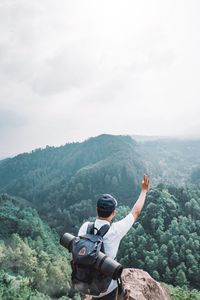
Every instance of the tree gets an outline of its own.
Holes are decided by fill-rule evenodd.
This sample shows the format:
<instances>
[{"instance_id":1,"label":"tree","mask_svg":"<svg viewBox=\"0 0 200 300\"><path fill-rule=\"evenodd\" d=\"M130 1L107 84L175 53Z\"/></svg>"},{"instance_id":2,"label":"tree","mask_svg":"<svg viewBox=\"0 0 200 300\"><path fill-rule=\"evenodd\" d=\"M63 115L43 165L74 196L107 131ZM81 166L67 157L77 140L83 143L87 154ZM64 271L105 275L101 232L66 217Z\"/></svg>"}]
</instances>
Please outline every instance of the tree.
<instances>
[{"instance_id":1,"label":"tree","mask_svg":"<svg viewBox=\"0 0 200 300\"><path fill-rule=\"evenodd\" d=\"M184 272L185 271L179 270L176 277L176 284L179 286L183 287L183 286L187 285L187 281L186 276Z\"/></svg>"}]
</instances>

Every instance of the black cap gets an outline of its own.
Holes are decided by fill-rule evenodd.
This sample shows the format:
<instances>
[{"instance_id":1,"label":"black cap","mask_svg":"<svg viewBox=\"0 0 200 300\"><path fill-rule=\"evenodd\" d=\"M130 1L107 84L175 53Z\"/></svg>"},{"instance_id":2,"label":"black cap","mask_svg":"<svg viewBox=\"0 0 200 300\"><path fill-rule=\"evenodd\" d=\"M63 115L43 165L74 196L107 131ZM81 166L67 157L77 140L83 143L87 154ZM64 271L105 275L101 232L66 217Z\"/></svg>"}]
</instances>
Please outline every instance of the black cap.
<instances>
[{"instance_id":1,"label":"black cap","mask_svg":"<svg viewBox=\"0 0 200 300\"><path fill-rule=\"evenodd\" d=\"M108 194L104 194L98 199L97 204L97 209L101 211L110 212L114 211L117 205L117 201L112 195Z\"/></svg>"}]
</instances>

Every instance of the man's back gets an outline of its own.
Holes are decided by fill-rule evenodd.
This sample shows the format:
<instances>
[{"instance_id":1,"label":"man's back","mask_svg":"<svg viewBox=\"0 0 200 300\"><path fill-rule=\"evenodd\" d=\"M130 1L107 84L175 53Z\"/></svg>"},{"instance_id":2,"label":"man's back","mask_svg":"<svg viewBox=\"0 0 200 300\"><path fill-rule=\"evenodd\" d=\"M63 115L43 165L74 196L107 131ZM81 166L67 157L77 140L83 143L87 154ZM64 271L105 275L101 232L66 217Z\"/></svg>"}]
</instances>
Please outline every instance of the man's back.
<instances>
[{"instance_id":1,"label":"man's back","mask_svg":"<svg viewBox=\"0 0 200 300\"><path fill-rule=\"evenodd\" d=\"M110 228L103 238L104 247L106 255L114 259L116 258L117 253L121 239L125 236L128 231L132 226L134 222L134 218L132 214L133 213L131 213L121 220L117 222L113 222L110 226ZM98 219L96 219L94 225L94 226L97 230L101 228L102 226L106 224L110 224L110 222L106 220ZM112 280L106 293L102 293L98 296L101 297L113 291L117 286L117 281L113 280ZM89 223L90 222L85 222L81 227L78 234L80 236L86 234Z\"/></svg>"},{"instance_id":2,"label":"man's back","mask_svg":"<svg viewBox=\"0 0 200 300\"><path fill-rule=\"evenodd\" d=\"M134 219L132 214L131 213L121 220L117 222L113 222L110 227L110 228L103 238L105 253L108 256L114 259L116 258L117 253L119 245L121 240L126 234L132 226L134 222ZM103 225L108 224L110 224L110 222L105 220L97 219L96 218L94 226L96 229L100 229ZM89 222L85 222L81 227L79 230L78 235L82 235L86 234Z\"/></svg>"}]
</instances>

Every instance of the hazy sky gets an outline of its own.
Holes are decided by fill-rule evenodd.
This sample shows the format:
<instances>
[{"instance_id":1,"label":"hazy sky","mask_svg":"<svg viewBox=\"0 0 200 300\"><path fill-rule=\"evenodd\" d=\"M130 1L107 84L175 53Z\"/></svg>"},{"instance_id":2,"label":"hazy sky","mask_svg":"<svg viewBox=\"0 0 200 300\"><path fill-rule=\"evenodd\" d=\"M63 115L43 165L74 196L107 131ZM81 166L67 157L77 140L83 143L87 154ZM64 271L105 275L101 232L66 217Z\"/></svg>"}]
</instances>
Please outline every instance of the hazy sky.
<instances>
[{"instance_id":1,"label":"hazy sky","mask_svg":"<svg viewBox=\"0 0 200 300\"><path fill-rule=\"evenodd\" d=\"M71 141L82 140L102 133L156 135L200 135L200 0L151 1L83 0L78 1L58 0L0 0L0 158L47 145L59 145Z\"/></svg>"}]
</instances>

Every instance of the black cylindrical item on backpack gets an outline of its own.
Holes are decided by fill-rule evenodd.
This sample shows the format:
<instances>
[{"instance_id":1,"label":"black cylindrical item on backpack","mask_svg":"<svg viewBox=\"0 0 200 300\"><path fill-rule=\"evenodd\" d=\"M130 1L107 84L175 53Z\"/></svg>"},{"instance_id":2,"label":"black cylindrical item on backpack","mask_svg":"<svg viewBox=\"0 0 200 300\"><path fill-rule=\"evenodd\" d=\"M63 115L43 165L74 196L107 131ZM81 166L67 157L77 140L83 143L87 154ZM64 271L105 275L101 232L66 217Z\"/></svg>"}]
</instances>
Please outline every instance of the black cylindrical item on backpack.
<instances>
[{"instance_id":1,"label":"black cylindrical item on backpack","mask_svg":"<svg viewBox=\"0 0 200 300\"><path fill-rule=\"evenodd\" d=\"M71 235L73 234L65 233L60 239L60 243L63 247L67 248L71 253L73 241L75 240L75 236Z\"/></svg>"},{"instance_id":2,"label":"black cylindrical item on backpack","mask_svg":"<svg viewBox=\"0 0 200 300\"><path fill-rule=\"evenodd\" d=\"M110 277L115 280L120 277L123 270L123 266L113 259L107 256L102 252L99 252L99 254L96 261L94 265L94 268L99 271L103 274ZM75 238L76 237L68 233L66 233L61 237L60 242L60 244L71 252L72 249L72 245Z\"/></svg>"},{"instance_id":3,"label":"black cylindrical item on backpack","mask_svg":"<svg viewBox=\"0 0 200 300\"><path fill-rule=\"evenodd\" d=\"M123 266L116 261L110 257L106 256L104 253L100 252L99 253L98 258L96 264L95 263L95 268L102 273L111 277L111 278L116 280L116 279L120 277L123 270Z\"/></svg>"}]
</instances>

